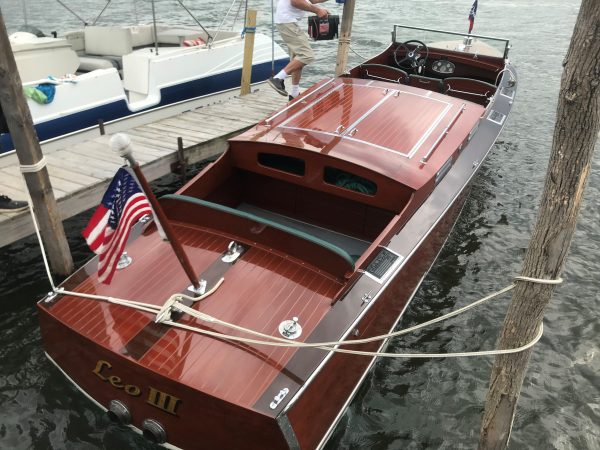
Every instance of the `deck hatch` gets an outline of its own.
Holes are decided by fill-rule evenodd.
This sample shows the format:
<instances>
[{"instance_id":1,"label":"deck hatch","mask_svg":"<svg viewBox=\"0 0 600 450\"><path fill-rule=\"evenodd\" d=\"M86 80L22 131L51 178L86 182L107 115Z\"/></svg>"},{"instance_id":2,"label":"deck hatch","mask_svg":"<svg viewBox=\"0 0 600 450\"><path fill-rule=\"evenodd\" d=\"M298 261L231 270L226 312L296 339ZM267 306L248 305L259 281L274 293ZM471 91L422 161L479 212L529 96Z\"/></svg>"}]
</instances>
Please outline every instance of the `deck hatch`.
<instances>
[{"instance_id":1,"label":"deck hatch","mask_svg":"<svg viewBox=\"0 0 600 450\"><path fill-rule=\"evenodd\" d=\"M381 248L379 252L366 268L366 272L378 281L384 279L392 269L404 260L402 256L397 254L386 248Z\"/></svg>"}]
</instances>

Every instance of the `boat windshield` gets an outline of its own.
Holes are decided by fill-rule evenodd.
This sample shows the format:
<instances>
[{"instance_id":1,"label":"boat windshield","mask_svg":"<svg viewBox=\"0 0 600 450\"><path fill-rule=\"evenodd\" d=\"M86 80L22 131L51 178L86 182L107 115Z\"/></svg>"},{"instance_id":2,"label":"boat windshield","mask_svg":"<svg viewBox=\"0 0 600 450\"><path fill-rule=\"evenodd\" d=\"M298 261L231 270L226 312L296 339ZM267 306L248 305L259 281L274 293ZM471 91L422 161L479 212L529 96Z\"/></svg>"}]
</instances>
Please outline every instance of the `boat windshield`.
<instances>
[{"instance_id":1,"label":"boat windshield","mask_svg":"<svg viewBox=\"0 0 600 450\"><path fill-rule=\"evenodd\" d=\"M510 46L508 40L497 38L464 33L460 33L401 25L394 25L393 38L394 43L402 43L415 40L420 41L425 44L430 48L437 48L447 50L451 50L466 53L493 56L507 58Z\"/></svg>"}]
</instances>

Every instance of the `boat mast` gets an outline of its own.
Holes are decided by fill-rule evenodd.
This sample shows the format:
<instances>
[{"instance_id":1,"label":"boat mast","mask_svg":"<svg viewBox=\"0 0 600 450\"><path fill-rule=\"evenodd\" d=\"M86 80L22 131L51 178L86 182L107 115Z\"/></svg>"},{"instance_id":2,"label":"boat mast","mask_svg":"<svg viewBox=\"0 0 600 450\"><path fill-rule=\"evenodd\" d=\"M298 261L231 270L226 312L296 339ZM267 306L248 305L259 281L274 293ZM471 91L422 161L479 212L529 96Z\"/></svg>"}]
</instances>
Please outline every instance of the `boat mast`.
<instances>
[{"instance_id":1,"label":"boat mast","mask_svg":"<svg viewBox=\"0 0 600 450\"><path fill-rule=\"evenodd\" d=\"M152 7L153 27L153 33L154 43L155 53L158 57L159 52L158 51L157 26L156 22L155 5L155 0L152 0L151 3Z\"/></svg>"}]
</instances>

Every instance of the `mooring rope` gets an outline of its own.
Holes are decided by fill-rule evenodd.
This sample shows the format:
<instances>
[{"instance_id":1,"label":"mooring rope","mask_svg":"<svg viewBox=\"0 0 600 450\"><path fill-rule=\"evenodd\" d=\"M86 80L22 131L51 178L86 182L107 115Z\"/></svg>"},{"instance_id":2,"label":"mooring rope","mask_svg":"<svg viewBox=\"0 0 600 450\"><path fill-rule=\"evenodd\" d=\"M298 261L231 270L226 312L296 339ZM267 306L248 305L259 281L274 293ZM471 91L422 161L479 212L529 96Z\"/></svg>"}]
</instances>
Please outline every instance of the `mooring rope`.
<instances>
[{"instance_id":1,"label":"mooring rope","mask_svg":"<svg viewBox=\"0 0 600 450\"><path fill-rule=\"evenodd\" d=\"M458 315L481 304L513 289L517 285L513 284L501 289L461 308L426 322L390 333L367 338L348 341L337 341L310 343L293 341L280 337L266 334L230 323L193 309L180 302L182 300L195 300L194 298L181 294L175 294L165 303L170 311L178 311L202 321L223 326L241 332L257 336L263 339L255 339L209 330L195 326L173 321L167 316L158 322L177 328L217 338L250 344L277 347L308 348L315 348L327 351L375 357L398 358L433 358L487 356L501 355L522 352L534 346L540 339L543 334L543 324L541 324L538 333L531 341L517 348L464 352L436 353L392 353L363 351L340 348L338 346L358 345L376 341L384 341L425 327ZM162 313L164 317L164 307L146 303L107 296L88 294L55 289L55 293L59 295L67 295L100 300L154 314L159 317ZM515 277L522 281L544 284L560 284L561 279L553 280L524 277Z\"/></svg>"},{"instance_id":2,"label":"mooring rope","mask_svg":"<svg viewBox=\"0 0 600 450\"><path fill-rule=\"evenodd\" d=\"M20 165L20 169L21 173L34 173L39 171L46 166L47 161L44 155L42 157L37 163L29 165L23 164Z\"/></svg>"}]
</instances>

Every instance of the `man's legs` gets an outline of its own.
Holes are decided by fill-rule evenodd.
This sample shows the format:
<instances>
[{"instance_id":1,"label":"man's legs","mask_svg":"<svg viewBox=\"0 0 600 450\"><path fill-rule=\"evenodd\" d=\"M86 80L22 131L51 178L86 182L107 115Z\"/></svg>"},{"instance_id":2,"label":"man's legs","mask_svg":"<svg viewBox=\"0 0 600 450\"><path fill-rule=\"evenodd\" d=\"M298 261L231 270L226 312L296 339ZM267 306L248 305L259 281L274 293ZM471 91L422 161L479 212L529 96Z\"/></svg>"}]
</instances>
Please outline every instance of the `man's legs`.
<instances>
[{"instance_id":1,"label":"man's legs","mask_svg":"<svg viewBox=\"0 0 600 450\"><path fill-rule=\"evenodd\" d=\"M299 85L303 68L314 60L314 55L307 36L295 22L290 24L278 24L277 26L281 36L288 47L290 55L290 62L277 74L272 78L268 80L270 85L282 95L287 95L283 81L287 76L291 76L292 80L292 86L291 97L296 97L299 93Z\"/></svg>"}]
</instances>

